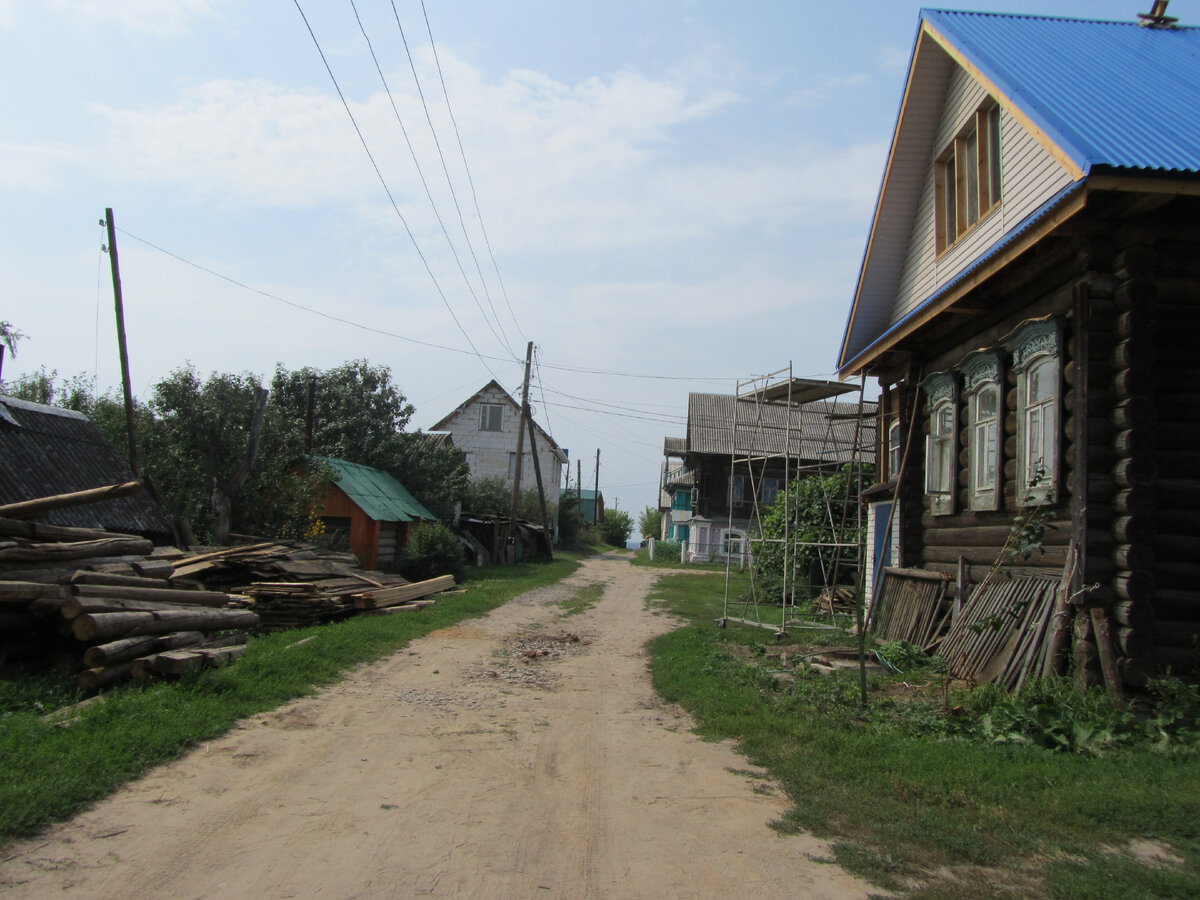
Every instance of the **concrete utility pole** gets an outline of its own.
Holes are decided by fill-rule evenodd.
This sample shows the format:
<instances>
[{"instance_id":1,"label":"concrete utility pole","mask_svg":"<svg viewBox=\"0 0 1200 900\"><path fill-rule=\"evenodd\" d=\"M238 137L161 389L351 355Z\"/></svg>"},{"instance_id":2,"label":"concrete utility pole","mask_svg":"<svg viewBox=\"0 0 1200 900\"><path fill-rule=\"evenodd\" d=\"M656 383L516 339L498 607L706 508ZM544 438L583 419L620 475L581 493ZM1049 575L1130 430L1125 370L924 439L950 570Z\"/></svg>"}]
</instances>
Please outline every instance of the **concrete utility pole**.
<instances>
[{"instance_id":1,"label":"concrete utility pole","mask_svg":"<svg viewBox=\"0 0 1200 900\"><path fill-rule=\"evenodd\" d=\"M107 231L108 249L114 293L118 345L122 376L125 411L129 449L129 463L136 479L141 477L137 449L134 411L130 377L123 310L123 304L113 212L112 208L105 208L105 223Z\"/></svg>"},{"instance_id":2,"label":"concrete utility pole","mask_svg":"<svg viewBox=\"0 0 1200 900\"><path fill-rule=\"evenodd\" d=\"M525 365L522 393L520 420L518 426L517 444L514 471L514 480L511 497L509 531L509 546L513 549L509 550L508 563L515 562L515 546L513 542L517 533L516 522L520 493L520 487L524 447L525 423L528 411L528 396L532 357L533 341L527 343L527 354Z\"/></svg>"}]
</instances>

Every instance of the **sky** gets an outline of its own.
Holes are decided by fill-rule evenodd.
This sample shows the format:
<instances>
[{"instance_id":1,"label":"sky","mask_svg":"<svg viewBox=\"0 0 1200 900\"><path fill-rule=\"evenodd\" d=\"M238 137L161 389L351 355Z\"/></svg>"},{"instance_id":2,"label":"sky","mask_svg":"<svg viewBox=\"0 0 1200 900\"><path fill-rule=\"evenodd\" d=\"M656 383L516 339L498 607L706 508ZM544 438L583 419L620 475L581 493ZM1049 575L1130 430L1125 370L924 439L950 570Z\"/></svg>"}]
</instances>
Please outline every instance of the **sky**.
<instances>
[{"instance_id":1,"label":"sky","mask_svg":"<svg viewBox=\"0 0 1200 900\"><path fill-rule=\"evenodd\" d=\"M355 358L386 366L416 411L410 426L428 428L494 378L519 399L527 341L536 345L531 394L534 416L593 482L597 449L605 503L636 515L656 502L664 436L684 436L689 391L732 393L742 379L789 369L797 376L832 378L918 24L918 4L848 0L605 0L112 0L0 0L0 259L6 284L0 315L25 336L4 366L5 378L42 369L93 378L102 392L121 383L103 211L114 209L133 392L147 400L155 383L180 366L269 377L276 366L329 368ZM1134 20L1150 0L981 1L986 10ZM1186 24L1200 23L1200 0L1177 0L1169 10Z\"/></svg>"}]
</instances>

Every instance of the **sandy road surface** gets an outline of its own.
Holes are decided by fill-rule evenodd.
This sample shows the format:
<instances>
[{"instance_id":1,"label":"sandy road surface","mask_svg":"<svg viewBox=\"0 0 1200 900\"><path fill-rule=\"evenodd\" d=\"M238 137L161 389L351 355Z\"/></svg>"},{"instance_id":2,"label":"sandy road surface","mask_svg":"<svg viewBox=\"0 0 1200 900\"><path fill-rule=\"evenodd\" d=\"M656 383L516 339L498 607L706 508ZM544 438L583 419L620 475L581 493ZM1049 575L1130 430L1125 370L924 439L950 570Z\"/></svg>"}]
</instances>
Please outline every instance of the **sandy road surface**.
<instances>
[{"instance_id":1,"label":"sandy road surface","mask_svg":"<svg viewBox=\"0 0 1200 900\"><path fill-rule=\"evenodd\" d=\"M814 862L827 848L812 837L780 837L766 826L785 810L781 798L727 745L702 742L689 732L689 719L660 702L649 685L643 643L669 627L667 619L644 612L644 599L656 573L613 559L593 559L562 584L524 595L487 616L427 637L320 694L243 723L229 735L157 770L79 817L32 841L7 847L0 863L0 897L20 898L458 897L486 898L867 897L868 886L832 865ZM584 585L605 584L600 602L582 614L566 616L560 604Z\"/></svg>"}]
</instances>

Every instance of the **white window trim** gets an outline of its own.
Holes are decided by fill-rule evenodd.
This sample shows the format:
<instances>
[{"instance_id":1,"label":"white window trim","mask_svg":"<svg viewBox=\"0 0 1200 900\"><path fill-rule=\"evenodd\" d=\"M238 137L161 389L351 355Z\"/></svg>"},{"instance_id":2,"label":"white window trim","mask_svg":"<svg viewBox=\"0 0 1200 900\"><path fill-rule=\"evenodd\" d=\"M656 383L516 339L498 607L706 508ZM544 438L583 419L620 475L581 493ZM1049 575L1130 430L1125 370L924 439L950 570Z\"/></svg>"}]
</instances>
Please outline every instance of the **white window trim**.
<instances>
[{"instance_id":1,"label":"white window trim","mask_svg":"<svg viewBox=\"0 0 1200 900\"><path fill-rule=\"evenodd\" d=\"M1061 321L1055 318L1023 323L1003 342L1013 355L1013 368L1017 375L1017 457L1016 480L1018 505L1025 506L1056 502L1058 496L1059 462L1061 455L1062 386L1061 382L1062 370L1061 354L1063 342ZM1038 458L1042 465L1037 472L1030 459L1029 445L1030 439L1028 391L1030 386L1029 374L1043 368L1051 380L1052 390L1049 399L1040 404L1044 414L1041 424L1041 447L1050 449Z\"/></svg>"},{"instance_id":2,"label":"white window trim","mask_svg":"<svg viewBox=\"0 0 1200 900\"><path fill-rule=\"evenodd\" d=\"M929 499L931 515L945 515L954 513L957 490L957 442L958 422L957 381L951 373L939 372L928 376L922 383L930 410L930 432L926 441L925 470L926 474L925 493ZM940 426L949 419L944 432Z\"/></svg>"},{"instance_id":3,"label":"white window trim","mask_svg":"<svg viewBox=\"0 0 1200 900\"><path fill-rule=\"evenodd\" d=\"M902 459L902 430L898 414L889 425L887 431L887 453L888 469L887 476L889 480L897 479Z\"/></svg>"},{"instance_id":4,"label":"white window trim","mask_svg":"<svg viewBox=\"0 0 1200 900\"><path fill-rule=\"evenodd\" d=\"M963 391L968 403L968 508L974 511L996 510L999 506L1003 453L1003 423L1005 411L1001 360L998 352L989 350L972 353L961 364L964 382ZM990 486L981 486L978 479L981 463L981 455L987 452L978 413L978 404L981 396L987 389L995 392L996 412L991 424L995 455L992 471L992 482Z\"/></svg>"}]
</instances>

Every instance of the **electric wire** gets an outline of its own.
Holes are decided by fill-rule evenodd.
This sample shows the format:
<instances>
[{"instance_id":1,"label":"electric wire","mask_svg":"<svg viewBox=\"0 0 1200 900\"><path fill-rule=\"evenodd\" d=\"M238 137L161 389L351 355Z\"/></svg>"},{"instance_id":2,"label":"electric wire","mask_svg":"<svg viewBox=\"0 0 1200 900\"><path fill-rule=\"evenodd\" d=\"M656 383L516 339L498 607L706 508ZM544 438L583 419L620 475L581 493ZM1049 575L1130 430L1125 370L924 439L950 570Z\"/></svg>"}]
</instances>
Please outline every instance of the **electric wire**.
<instances>
[{"instance_id":1,"label":"electric wire","mask_svg":"<svg viewBox=\"0 0 1200 900\"><path fill-rule=\"evenodd\" d=\"M449 234L433 196L411 140L381 66L354 0L350 0L350 4L361 32L402 133L428 200L468 290L493 336L511 353L513 352L506 336L501 336L489 319L464 268L457 249Z\"/></svg>"},{"instance_id":2,"label":"electric wire","mask_svg":"<svg viewBox=\"0 0 1200 900\"><path fill-rule=\"evenodd\" d=\"M439 138L430 113L411 52L395 4L395 0L390 0L399 32L407 54L414 79L430 131L432 135L456 212L470 253L474 263L494 318L502 333L504 329L496 312L489 290L468 232L461 208L448 168ZM427 30L429 27L428 16L425 15ZM434 48L434 56L437 60L436 48ZM430 30L430 39L432 44L433 38ZM509 351L514 352L509 345ZM439 62L438 68L441 73ZM457 135L457 124L455 130ZM505 342L507 346L507 336Z\"/></svg>"},{"instance_id":3,"label":"electric wire","mask_svg":"<svg viewBox=\"0 0 1200 900\"><path fill-rule=\"evenodd\" d=\"M202 264L192 261L126 230L120 226L115 226L118 232L150 248L187 265L242 289L302 311L364 331L432 349L441 350L469 356L480 356L477 352L456 347L424 341L376 327L365 325L343 317L337 316L248 285ZM495 362L513 362L501 357L485 357Z\"/></svg>"},{"instance_id":4,"label":"electric wire","mask_svg":"<svg viewBox=\"0 0 1200 900\"><path fill-rule=\"evenodd\" d=\"M292 0L300 14L359 139L384 190L396 214L400 220L448 312L476 356L490 374L495 375L461 323L450 304L441 286L433 272L412 231L404 217L379 167L353 114L320 44L298 0Z\"/></svg>"},{"instance_id":5,"label":"electric wire","mask_svg":"<svg viewBox=\"0 0 1200 900\"><path fill-rule=\"evenodd\" d=\"M482 358L498 363L512 364L519 361L514 358L487 355L471 350L425 341L328 313L252 286L212 268L187 258L117 225L116 231L179 262L203 272L241 289L302 311L370 333L433 349ZM544 368L570 373L596 375L653 381L664 380L698 383L715 382L729 383L730 379L705 376L666 376L573 367L541 363Z\"/></svg>"},{"instance_id":6,"label":"electric wire","mask_svg":"<svg viewBox=\"0 0 1200 900\"><path fill-rule=\"evenodd\" d=\"M433 55L449 116L454 130L473 200L477 218L502 294L514 325L523 340L527 339L516 318L487 233L479 203L475 186L467 160L460 133L449 98L444 76L424 1L421 0L422 11L425 21Z\"/></svg>"}]
</instances>

